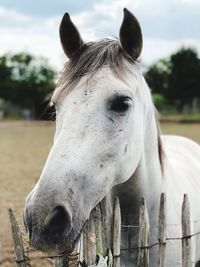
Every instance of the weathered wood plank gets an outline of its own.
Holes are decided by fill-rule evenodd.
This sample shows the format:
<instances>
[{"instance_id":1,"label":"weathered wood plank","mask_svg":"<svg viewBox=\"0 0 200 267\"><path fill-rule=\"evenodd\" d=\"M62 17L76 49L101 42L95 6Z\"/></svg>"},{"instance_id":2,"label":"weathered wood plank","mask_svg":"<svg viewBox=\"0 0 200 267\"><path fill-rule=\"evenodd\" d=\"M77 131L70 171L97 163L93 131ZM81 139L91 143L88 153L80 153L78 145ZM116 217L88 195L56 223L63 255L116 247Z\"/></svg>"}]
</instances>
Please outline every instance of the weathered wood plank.
<instances>
[{"instance_id":1,"label":"weathered wood plank","mask_svg":"<svg viewBox=\"0 0 200 267\"><path fill-rule=\"evenodd\" d=\"M89 266L95 263L96 257L96 236L95 232L94 223L92 218L90 218L86 226L85 227L83 235L83 257L87 265L89 265Z\"/></svg>"},{"instance_id":2,"label":"weathered wood plank","mask_svg":"<svg viewBox=\"0 0 200 267\"><path fill-rule=\"evenodd\" d=\"M13 239L15 253L16 259L16 265L19 267L27 267L26 260L26 258L23 243L22 237L19 226L12 210L10 209L9 208L8 215L9 213L9 218L11 226L12 235Z\"/></svg>"},{"instance_id":3,"label":"weathered wood plank","mask_svg":"<svg viewBox=\"0 0 200 267\"><path fill-rule=\"evenodd\" d=\"M138 256L138 261L137 266L140 267L149 267L149 247L148 249L149 243L149 218L147 209L146 202L144 198L142 198L141 201L139 215L139 229L138 248L139 249Z\"/></svg>"},{"instance_id":4,"label":"weathered wood plank","mask_svg":"<svg viewBox=\"0 0 200 267\"><path fill-rule=\"evenodd\" d=\"M104 199L95 207L91 213L90 218L90 220L92 220L94 227L96 238L96 253L105 257L107 254L107 252L111 242L111 218L110 220L106 220L109 218L107 218L108 214L106 200Z\"/></svg>"},{"instance_id":5,"label":"weathered wood plank","mask_svg":"<svg viewBox=\"0 0 200 267\"><path fill-rule=\"evenodd\" d=\"M119 200L120 199L116 198L114 204L113 221L113 238L112 242L113 250L113 256L116 257L120 256L121 240L121 212L120 207Z\"/></svg>"},{"instance_id":6,"label":"weathered wood plank","mask_svg":"<svg viewBox=\"0 0 200 267\"><path fill-rule=\"evenodd\" d=\"M69 267L69 261L68 256L64 254L65 255L54 257L54 267Z\"/></svg>"},{"instance_id":7,"label":"weathered wood plank","mask_svg":"<svg viewBox=\"0 0 200 267\"><path fill-rule=\"evenodd\" d=\"M120 267L120 261L121 243L121 213L119 200L116 196L114 204L113 217L113 227L112 242L113 260L113 267Z\"/></svg>"},{"instance_id":8,"label":"weathered wood plank","mask_svg":"<svg viewBox=\"0 0 200 267\"><path fill-rule=\"evenodd\" d=\"M190 215L190 207L188 197L185 193L182 207L182 267L190 267L192 266L191 253L191 234Z\"/></svg>"},{"instance_id":9,"label":"weathered wood plank","mask_svg":"<svg viewBox=\"0 0 200 267\"><path fill-rule=\"evenodd\" d=\"M110 248L108 251L108 266L106 267L113 267L113 256Z\"/></svg>"},{"instance_id":10,"label":"weathered wood plank","mask_svg":"<svg viewBox=\"0 0 200 267\"><path fill-rule=\"evenodd\" d=\"M158 267L165 267L166 265L166 218L167 214L165 213L167 212L166 205L167 207L166 200L166 196L163 192L160 197L160 201L159 216L159 223L158 234L159 250L159 254Z\"/></svg>"}]
</instances>

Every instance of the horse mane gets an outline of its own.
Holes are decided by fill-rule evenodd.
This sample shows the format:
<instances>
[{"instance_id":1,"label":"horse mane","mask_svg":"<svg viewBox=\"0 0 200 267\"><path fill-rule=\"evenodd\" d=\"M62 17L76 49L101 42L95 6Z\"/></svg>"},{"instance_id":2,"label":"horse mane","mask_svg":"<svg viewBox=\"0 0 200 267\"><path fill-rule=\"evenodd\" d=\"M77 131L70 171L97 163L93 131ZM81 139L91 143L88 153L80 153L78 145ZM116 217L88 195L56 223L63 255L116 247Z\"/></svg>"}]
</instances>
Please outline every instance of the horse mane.
<instances>
[{"instance_id":1,"label":"horse mane","mask_svg":"<svg viewBox=\"0 0 200 267\"><path fill-rule=\"evenodd\" d=\"M122 49L119 39L106 39L108 38L95 42L90 42L82 45L80 49L75 53L65 65L59 76L57 85L57 89L54 94L53 98L53 102L57 102L60 98L61 99L71 91L78 83L82 77L87 76L87 80L91 77L99 70L104 66L108 66L113 72L118 77L122 78L122 74L129 72L133 75L134 74L127 65L128 63L137 68L139 61L131 59L131 56ZM162 171L163 170L164 152L160 133L160 129L159 122L155 114L156 119L158 136L158 148L159 158Z\"/></svg>"},{"instance_id":2,"label":"horse mane","mask_svg":"<svg viewBox=\"0 0 200 267\"><path fill-rule=\"evenodd\" d=\"M122 77L122 74L130 71L130 68L127 68L127 61L132 65L137 65L138 61L132 59L130 55L123 50L120 43L118 39L106 39L108 38L95 42L90 42L82 45L80 49L75 53L65 65L59 76L58 81L57 87L59 88L55 96L55 101L58 100L67 94L77 85L81 78L87 75L88 79L93 76L96 72L103 67L108 65L115 75Z\"/></svg>"},{"instance_id":3,"label":"horse mane","mask_svg":"<svg viewBox=\"0 0 200 267\"><path fill-rule=\"evenodd\" d=\"M164 170L164 167L165 153L163 146L161 135L161 131L160 127L158 111L157 111L155 107L155 117L157 129L158 139L158 152L160 164L162 172L163 174Z\"/></svg>"}]
</instances>

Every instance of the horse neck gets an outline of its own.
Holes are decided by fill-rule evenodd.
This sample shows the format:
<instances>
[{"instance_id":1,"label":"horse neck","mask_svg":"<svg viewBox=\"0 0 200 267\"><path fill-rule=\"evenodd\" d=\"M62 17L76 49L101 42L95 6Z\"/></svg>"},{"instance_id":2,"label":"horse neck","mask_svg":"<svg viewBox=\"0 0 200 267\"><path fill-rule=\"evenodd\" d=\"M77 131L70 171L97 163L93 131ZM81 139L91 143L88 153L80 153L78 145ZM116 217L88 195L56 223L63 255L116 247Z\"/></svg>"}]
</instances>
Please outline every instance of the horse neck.
<instances>
[{"instance_id":1,"label":"horse neck","mask_svg":"<svg viewBox=\"0 0 200 267\"><path fill-rule=\"evenodd\" d=\"M137 169L129 180L123 184L116 186L113 191L115 196L116 194L120 198L120 202L122 213L122 222L125 224L133 224L138 223L139 206L142 197L145 197L147 204L148 209L151 213L156 215L150 218L151 223L155 223L152 220L157 217L158 207L158 200L161 192L162 174L161 167L159 159L158 144L158 134L157 125L154 113L154 110L148 114L146 125L144 143L144 147Z\"/></svg>"}]
</instances>

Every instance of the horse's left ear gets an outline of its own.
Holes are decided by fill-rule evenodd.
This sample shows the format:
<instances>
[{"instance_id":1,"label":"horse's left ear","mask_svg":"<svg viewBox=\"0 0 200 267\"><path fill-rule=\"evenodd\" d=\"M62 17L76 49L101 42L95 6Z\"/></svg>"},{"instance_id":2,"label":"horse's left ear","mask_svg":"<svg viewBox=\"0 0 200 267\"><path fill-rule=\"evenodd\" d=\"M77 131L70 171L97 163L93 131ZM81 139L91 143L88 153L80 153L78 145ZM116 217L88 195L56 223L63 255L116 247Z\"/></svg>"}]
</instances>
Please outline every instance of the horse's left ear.
<instances>
[{"instance_id":1,"label":"horse's left ear","mask_svg":"<svg viewBox=\"0 0 200 267\"><path fill-rule=\"evenodd\" d=\"M125 7L124 9L124 18L121 26L119 35L120 37L120 41L123 49L135 60L140 56L142 49L142 42L143 44L142 35L142 31L139 23L135 16L128 10Z\"/></svg>"},{"instance_id":2,"label":"horse's left ear","mask_svg":"<svg viewBox=\"0 0 200 267\"><path fill-rule=\"evenodd\" d=\"M60 30L60 38L63 49L66 55L70 58L71 58L76 51L83 45L83 42L78 30L71 20L71 19L68 13L65 13L65 14L63 17L61 22L59 32Z\"/></svg>"}]
</instances>

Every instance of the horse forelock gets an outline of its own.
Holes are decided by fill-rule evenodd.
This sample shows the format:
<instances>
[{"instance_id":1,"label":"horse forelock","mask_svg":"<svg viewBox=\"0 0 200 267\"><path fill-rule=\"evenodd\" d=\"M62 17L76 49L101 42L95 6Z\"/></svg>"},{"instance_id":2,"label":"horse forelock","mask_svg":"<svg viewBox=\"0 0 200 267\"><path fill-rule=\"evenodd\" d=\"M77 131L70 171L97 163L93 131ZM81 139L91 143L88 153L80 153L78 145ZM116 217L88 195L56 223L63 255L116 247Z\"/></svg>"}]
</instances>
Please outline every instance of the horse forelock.
<instances>
[{"instance_id":1,"label":"horse forelock","mask_svg":"<svg viewBox=\"0 0 200 267\"><path fill-rule=\"evenodd\" d=\"M82 45L81 47L72 57L65 65L59 76L57 86L58 90L54 96L54 101L61 100L77 85L81 78L87 76L89 80L94 74L104 66L108 66L112 71L116 75L122 79L124 73L130 72L130 65L128 68L127 63L135 67L139 65L139 61L135 60L135 61L123 50L120 43L118 39L114 40L110 39L104 39L99 41L87 43Z\"/></svg>"}]
</instances>

